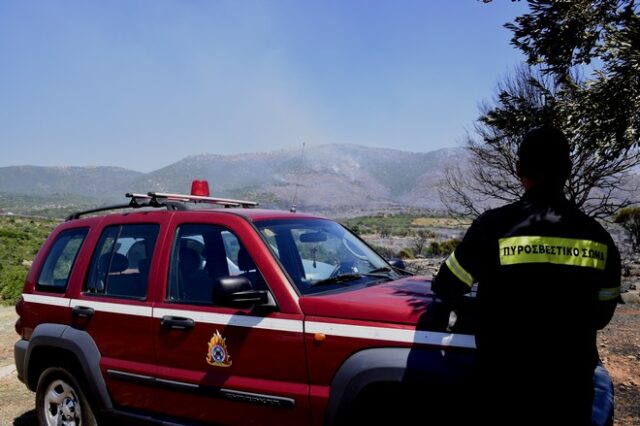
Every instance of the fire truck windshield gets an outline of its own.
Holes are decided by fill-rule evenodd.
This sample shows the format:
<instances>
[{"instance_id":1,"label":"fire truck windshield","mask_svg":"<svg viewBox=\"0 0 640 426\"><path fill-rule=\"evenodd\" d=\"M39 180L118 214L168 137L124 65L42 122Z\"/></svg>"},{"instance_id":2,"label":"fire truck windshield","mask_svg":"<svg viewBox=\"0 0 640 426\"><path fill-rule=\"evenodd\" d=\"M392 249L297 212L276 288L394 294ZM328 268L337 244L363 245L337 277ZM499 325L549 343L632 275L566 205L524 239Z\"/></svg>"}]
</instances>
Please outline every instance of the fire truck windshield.
<instances>
[{"instance_id":1,"label":"fire truck windshield","mask_svg":"<svg viewBox=\"0 0 640 426\"><path fill-rule=\"evenodd\" d=\"M316 219L286 219L258 222L256 224L267 243L279 259L301 294L308 294L335 289L342 289L346 287L368 285L375 283L398 278L399 276L388 263L357 237L339 224L330 220Z\"/></svg>"}]
</instances>

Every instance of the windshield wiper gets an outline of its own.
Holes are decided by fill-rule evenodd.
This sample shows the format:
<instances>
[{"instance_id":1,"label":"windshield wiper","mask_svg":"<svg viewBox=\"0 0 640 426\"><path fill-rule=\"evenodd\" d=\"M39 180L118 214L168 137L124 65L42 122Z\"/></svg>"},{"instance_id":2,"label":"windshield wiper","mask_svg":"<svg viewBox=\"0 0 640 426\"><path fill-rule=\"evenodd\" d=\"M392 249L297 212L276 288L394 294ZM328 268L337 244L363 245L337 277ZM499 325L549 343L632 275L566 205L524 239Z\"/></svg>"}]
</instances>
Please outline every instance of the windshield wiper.
<instances>
[{"instance_id":1,"label":"windshield wiper","mask_svg":"<svg viewBox=\"0 0 640 426\"><path fill-rule=\"evenodd\" d=\"M366 273L362 273L362 275L369 276L373 277L386 278L390 280L394 279L393 275L395 272L395 270L391 268L387 267L381 267L372 270Z\"/></svg>"},{"instance_id":2,"label":"windshield wiper","mask_svg":"<svg viewBox=\"0 0 640 426\"><path fill-rule=\"evenodd\" d=\"M344 273L346 274L341 274L325 279L317 281L311 284L312 286L325 285L340 283L357 280L362 278L364 274L350 273Z\"/></svg>"},{"instance_id":3,"label":"windshield wiper","mask_svg":"<svg viewBox=\"0 0 640 426\"><path fill-rule=\"evenodd\" d=\"M413 275L412 273L404 269L399 268L394 266L388 267L389 266L384 266L370 271L370 273L383 272L395 272L401 275L409 276Z\"/></svg>"},{"instance_id":4,"label":"windshield wiper","mask_svg":"<svg viewBox=\"0 0 640 426\"><path fill-rule=\"evenodd\" d=\"M384 266L372 270L367 273L367 275L371 274L384 273L388 273L393 271L393 269L389 267L385 266Z\"/></svg>"}]
</instances>

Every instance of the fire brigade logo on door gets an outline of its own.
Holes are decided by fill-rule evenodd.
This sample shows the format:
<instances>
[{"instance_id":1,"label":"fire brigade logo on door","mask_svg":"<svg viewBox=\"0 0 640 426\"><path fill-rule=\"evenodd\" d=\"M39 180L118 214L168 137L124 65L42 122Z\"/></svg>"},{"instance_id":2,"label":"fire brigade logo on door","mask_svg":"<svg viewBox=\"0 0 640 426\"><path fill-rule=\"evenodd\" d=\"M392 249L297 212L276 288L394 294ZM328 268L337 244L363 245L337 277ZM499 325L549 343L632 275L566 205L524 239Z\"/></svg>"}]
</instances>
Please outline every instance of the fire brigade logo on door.
<instances>
[{"instance_id":1,"label":"fire brigade logo on door","mask_svg":"<svg viewBox=\"0 0 640 426\"><path fill-rule=\"evenodd\" d=\"M220 367L230 367L232 364L231 358L228 352L226 345L226 339L222 337L222 336L217 329L216 332L211 339L208 344L208 352L206 358L207 363L210 365Z\"/></svg>"}]
</instances>

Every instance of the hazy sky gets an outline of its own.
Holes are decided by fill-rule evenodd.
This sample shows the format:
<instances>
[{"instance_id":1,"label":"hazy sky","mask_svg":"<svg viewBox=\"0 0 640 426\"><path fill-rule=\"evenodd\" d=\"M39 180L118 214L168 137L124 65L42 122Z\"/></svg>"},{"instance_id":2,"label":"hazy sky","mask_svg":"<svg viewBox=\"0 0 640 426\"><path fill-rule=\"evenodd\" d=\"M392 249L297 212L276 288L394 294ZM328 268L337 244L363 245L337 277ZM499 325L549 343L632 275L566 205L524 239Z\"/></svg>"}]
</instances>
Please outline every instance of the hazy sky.
<instances>
[{"instance_id":1,"label":"hazy sky","mask_svg":"<svg viewBox=\"0 0 640 426\"><path fill-rule=\"evenodd\" d=\"M509 43L511 33L501 26L526 10L526 2L461 0L377 1L370 0L140 1L40 1L0 0L0 165L117 165L141 171L153 171L194 153L230 154L332 143L350 143L422 152L459 145L478 114L478 103L493 96L497 82L523 58Z\"/></svg>"}]
</instances>

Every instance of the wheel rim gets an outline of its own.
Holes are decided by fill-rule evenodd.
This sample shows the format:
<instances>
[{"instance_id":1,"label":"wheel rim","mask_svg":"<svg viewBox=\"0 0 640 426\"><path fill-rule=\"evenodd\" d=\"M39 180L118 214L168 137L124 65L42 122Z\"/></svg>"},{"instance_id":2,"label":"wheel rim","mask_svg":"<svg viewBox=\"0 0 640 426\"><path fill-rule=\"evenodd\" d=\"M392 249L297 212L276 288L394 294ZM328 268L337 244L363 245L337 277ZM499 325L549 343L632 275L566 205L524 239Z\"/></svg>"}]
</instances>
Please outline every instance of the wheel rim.
<instances>
[{"instance_id":1,"label":"wheel rim","mask_svg":"<svg viewBox=\"0 0 640 426\"><path fill-rule=\"evenodd\" d=\"M44 399L44 409L47 426L79 426L81 417L81 408L78 396L73 386L62 380L55 380L48 385Z\"/></svg>"}]
</instances>

